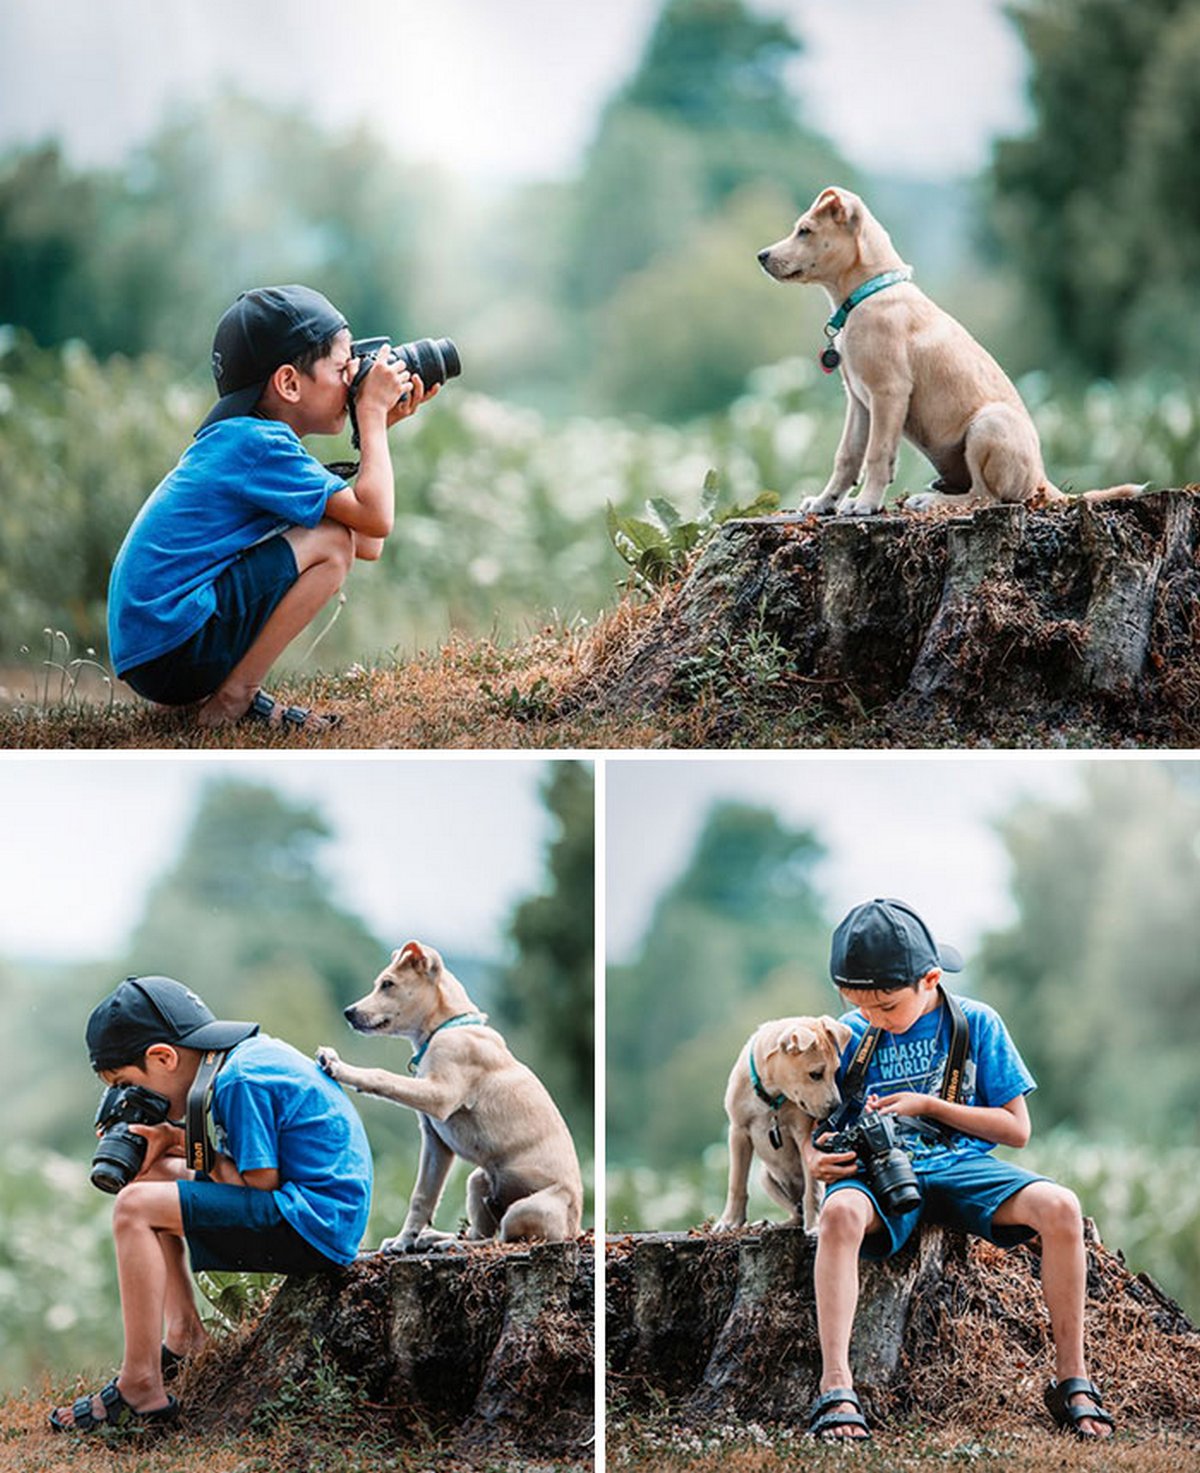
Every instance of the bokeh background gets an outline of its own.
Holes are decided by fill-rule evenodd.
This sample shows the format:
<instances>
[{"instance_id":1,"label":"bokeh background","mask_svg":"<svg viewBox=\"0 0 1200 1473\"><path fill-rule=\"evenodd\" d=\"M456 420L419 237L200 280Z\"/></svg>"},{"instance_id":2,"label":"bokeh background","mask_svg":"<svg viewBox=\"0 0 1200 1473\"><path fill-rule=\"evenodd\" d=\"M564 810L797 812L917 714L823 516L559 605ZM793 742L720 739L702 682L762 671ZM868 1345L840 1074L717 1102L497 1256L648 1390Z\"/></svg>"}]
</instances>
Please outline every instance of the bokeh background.
<instances>
[{"instance_id":1,"label":"bokeh background","mask_svg":"<svg viewBox=\"0 0 1200 1473\"><path fill-rule=\"evenodd\" d=\"M372 1040L350 1033L340 1009L364 994L395 948L414 938L434 945L517 1054L543 1077L572 1128L589 1188L592 1178L594 885L592 768L576 761L389 759L231 761L28 759L11 756L0 762L0 803L5 829L0 880L0 1389L38 1385L42 1376L104 1371L120 1361L119 1301L109 1228L113 1200L89 1185L93 1119L100 1091L82 1042L90 1009L127 974L166 973L197 989L218 1016L252 1019L306 1053L327 1042L349 1060L402 1071L411 1049L404 1039ZM377 1180L366 1247L399 1230L415 1174L420 1135L414 1112L354 1095L372 1144ZM464 1214L465 1169L458 1164L446 1189L437 1225L454 1230Z\"/></svg>"},{"instance_id":2,"label":"bokeh background","mask_svg":"<svg viewBox=\"0 0 1200 1473\"><path fill-rule=\"evenodd\" d=\"M767 1018L845 1011L828 975L830 932L851 906L876 896L896 896L915 906L937 936L960 947L968 964L949 984L998 1008L1039 1085L1029 1099L1034 1139L1013 1157L1074 1187L1108 1247L1151 1275L1195 1317L1200 1310L1200 880L1200 775L1194 762L1126 759L974 757L660 761L607 762L606 1214L609 1232L687 1228L719 1216L728 1179L723 1097L728 1074L746 1039ZM783 1215L760 1191L751 1201L751 1220Z\"/></svg>"},{"instance_id":3,"label":"bokeh background","mask_svg":"<svg viewBox=\"0 0 1200 1473\"><path fill-rule=\"evenodd\" d=\"M773 489L789 504L823 484L840 428L842 392L814 366L827 306L820 292L785 291L761 274L754 257L830 181L862 190L925 285L1017 374L1041 426L1052 475L1075 488L1128 480L1180 485L1197 478L1200 275L1200 5L1180 0L620 0L580 9L545 0L442 0L436 5L214 0L67 0L0 11L0 680L43 659L44 628L103 662L104 591L112 556L137 507L178 456L212 398L208 361L214 319L241 288L301 278L327 291L361 332L455 337L466 372L432 408L395 433L400 515L383 560L350 580L348 607L318 648L299 643L292 659L308 667L412 653L456 630L513 639L556 619L571 627L613 602L625 571L606 534L605 502L632 516L652 496L694 516L707 470L715 470L726 508ZM898 489L923 486L929 471L911 455L901 462Z\"/></svg>"}]
</instances>

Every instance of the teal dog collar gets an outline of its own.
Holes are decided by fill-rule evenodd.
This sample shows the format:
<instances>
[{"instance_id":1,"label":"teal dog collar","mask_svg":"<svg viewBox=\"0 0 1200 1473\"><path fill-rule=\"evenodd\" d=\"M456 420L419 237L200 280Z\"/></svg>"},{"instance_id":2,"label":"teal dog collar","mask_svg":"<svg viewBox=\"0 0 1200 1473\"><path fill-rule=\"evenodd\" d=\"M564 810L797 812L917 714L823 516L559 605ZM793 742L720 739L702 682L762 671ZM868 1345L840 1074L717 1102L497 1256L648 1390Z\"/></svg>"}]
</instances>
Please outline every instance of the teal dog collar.
<instances>
[{"instance_id":1,"label":"teal dog collar","mask_svg":"<svg viewBox=\"0 0 1200 1473\"><path fill-rule=\"evenodd\" d=\"M828 340L828 345L818 358L821 366L826 373L833 373L841 362L841 356L833 345L834 340L840 332L853 308L874 294L895 285L907 282L912 279L911 269L905 268L882 273L871 278L858 287L846 298L829 319L824 328L824 332Z\"/></svg>"}]
</instances>

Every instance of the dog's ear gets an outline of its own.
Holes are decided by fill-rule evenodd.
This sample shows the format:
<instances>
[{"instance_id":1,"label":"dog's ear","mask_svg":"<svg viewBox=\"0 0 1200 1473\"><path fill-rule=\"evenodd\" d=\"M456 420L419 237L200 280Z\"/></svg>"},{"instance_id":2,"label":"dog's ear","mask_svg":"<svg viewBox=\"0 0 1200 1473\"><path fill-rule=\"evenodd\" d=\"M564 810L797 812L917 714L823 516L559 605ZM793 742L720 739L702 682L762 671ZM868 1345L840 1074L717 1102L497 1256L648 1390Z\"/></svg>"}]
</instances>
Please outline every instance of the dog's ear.
<instances>
[{"instance_id":1,"label":"dog's ear","mask_svg":"<svg viewBox=\"0 0 1200 1473\"><path fill-rule=\"evenodd\" d=\"M786 1031L781 1037L780 1044L785 1053L796 1054L804 1053L815 1045L817 1041L817 1035L811 1028L803 1026Z\"/></svg>"},{"instance_id":2,"label":"dog's ear","mask_svg":"<svg viewBox=\"0 0 1200 1473\"><path fill-rule=\"evenodd\" d=\"M827 187L818 197L813 206L813 212L818 215L826 216L836 225L857 229L861 221L861 205L856 196L849 192L836 187Z\"/></svg>"},{"instance_id":3,"label":"dog's ear","mask_svg":"<svg viewBox=\"0 0 1200 1473\"><path fill-rule=\"evenodd\" d=\"M417 971L425 975L432 981L440 975L443 965L440 955L432 948L415 941L410 941L393 956L393 964L398 966L408 963Z\"/></svg>"},{"instance_id":4,"label":"dog's ear","mask_svg":"<svg viewBox=\"0 0 1200 1473\"><path fill-rule=\"evenodd\" d=\"M843 1051L853 1036L852 1031L849 1026L827 1015L823 1015L819 1021L824 1027L826 1031L835 1041L839 1054Z\"/></svg>"}]
</instances>

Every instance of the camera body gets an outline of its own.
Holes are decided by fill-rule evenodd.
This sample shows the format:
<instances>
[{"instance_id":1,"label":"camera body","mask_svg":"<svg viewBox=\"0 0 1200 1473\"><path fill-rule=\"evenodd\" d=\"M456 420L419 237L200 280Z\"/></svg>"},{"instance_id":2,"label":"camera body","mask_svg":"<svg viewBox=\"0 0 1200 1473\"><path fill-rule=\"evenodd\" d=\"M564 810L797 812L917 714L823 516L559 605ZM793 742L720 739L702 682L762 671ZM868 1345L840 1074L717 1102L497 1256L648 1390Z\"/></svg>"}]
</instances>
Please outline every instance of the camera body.
<instances>
[{"instance_id":1,"label":"camera body","mask_svg":"<svg viewBox=\"0 0 1200 1473\"><path fill-rule=\"evenodd\" d=\"M898 1141L899 1132L894 1118L869 1109L864 1111L855 1125L820 1142L819 1149L828 1152L853 1152L858 1156L868 1183L884 1210L891 1215L914 1211L922 1201L921 1190L908 1155Z\"/></svg>"},{"instance_id":2,"label":"camera body","mask_svg":"<svg viewBox=\"0 0 1200 1473\"><path fill-rule=\"evenodd\" d=\"M90 1178L93 1185L105 1192L116 1193L137 1175L145 1159L147 1140L129 1128L133 1124L151 1125L161 1123L169 1119L170 1103L166 1097L141 1085L114 1086L109 1087L101 1097L93 1125L102 1132L91 1163Z\"/></svg>"}]
</instances>

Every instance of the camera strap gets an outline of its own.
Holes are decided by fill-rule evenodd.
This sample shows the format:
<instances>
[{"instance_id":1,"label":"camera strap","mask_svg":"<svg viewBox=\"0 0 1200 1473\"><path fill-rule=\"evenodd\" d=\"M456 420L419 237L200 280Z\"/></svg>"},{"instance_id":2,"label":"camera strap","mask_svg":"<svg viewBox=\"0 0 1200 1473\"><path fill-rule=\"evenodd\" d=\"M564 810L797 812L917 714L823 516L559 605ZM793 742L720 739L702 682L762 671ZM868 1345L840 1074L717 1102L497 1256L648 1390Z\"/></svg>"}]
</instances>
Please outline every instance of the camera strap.
<instances>
[{"instance_id":1,"label":"camera strap","mask_svg":"<svg viewBox=\"0 0 1200 1473\"><path fill-rule=\"evenodd\" d=\"M186 1158L189 1168L199 1172L209 1173L213 1164L214 1152L208 1126L208 1116L214 1079L228 1056L228 1050L213 1050L205 1051L187 1097L185 1113Z\"/></svg>"},{"instance_id":2,"label":"camera strap","mask_svg":"<svg viewBox=\"0 0 1200 1473\"><path fill-rule=\"evenodd\" d=\"M964 1070L969 1044L969 1026L963 1010L957 998L939 983L938 991L947 1009L951 1022L951 1040L940 1092L941 1098L952 1103L958 1102L961 1095ZM868 1068L876 1050L882 1030L877 1027L869 1027L858 1044L842 1084L842 1093L847 1102L857 1097L862 1088Z\"/></svg>"}]
</instances>

